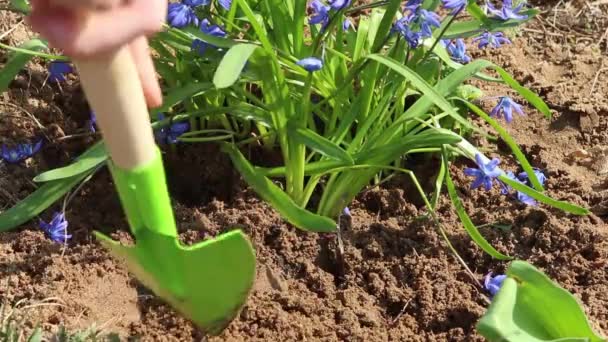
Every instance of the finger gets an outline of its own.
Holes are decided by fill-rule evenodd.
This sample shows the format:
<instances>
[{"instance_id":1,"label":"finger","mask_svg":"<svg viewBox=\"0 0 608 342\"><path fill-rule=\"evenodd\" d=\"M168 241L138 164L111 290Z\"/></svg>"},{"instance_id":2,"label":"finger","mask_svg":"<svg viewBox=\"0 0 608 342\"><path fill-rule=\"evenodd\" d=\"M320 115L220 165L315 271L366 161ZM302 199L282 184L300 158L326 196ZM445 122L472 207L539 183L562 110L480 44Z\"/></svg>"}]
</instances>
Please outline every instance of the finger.
<instances>
[{"instance_id":1,"label":"finger","mask_svg":"<svg viewBox=\"0 0 608 342\"><path fill-rule=\"evenodd\" d=\"M162 94L155 70L152 58L150 54L148 42L145 37L140 37L133 42L130 46L130 50L134 61L138 69L139 76L143 89L147 104L149 108L155 108L162 105Z\"/></svg>"},{"instance_id":2,"label":"finger","mask_svg":"<svg viewBox=\"0 0 608 342\"><path fill-rule=\"evenodd\" d=\"M70 11L60 7L53 7L48 5L48 0L39 0L39 5L47 5L32 11L29 21L33 28L38 31L53 45L63 50L68 55L78 58L84 58L114 49L133 41L138 37L144 35L150 35L158 31L162 26L166 14L167 0L133 0L127 6L119 7L109 11L100 11L88 12L88 15L76 15L74 11Z\"/></svg>"},{"instance_id":3,"label":"finger","mask_svg":"<svg viewBox=\"0 0 608 342\"><path fill-rule=\"evenodd\" d=\"M50 0L49 3L53 6L60 6L66 8L80 8L103 9L107 9L114 8L121 4L125 4L125 0Z\"/></svg>"}]
</instances>

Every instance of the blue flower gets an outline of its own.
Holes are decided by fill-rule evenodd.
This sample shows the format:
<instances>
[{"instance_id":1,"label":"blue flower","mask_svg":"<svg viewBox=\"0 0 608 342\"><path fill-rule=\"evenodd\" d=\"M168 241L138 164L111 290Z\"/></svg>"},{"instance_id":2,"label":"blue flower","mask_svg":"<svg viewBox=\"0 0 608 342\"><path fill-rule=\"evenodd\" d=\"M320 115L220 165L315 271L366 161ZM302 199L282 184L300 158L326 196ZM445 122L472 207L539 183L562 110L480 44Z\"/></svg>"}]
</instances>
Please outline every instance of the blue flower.
<instances>
[{"instance_id":1,"label":"blue flower","mask_svg":"<svg viewBox=\"0 0 608 342\"><path fill-rule=\"evenodd\" d=\"M493 33L489 32L485 32L472 40L476 42L479 42L478 46L480 49L484 48L488 46L492 48L500 48L504 44L509 44L512 42L507 38L506 38L502 32Z\"/></svg>"},{"instance_id":2,"label":"blue flower","mask_svg":"<svg viewBox=\"0 0 608 342\"><path fill-rule=\"evenodd\" d=\"M496 9L491 2L486 2L488 13L494 15L494 17L505 21L510 19L521 20L526 19L529 17L526 15L518 13L524 8L522 7L526 4L524 2L520 3L517 7L513 8L512 0L503 0L503 4L501 10Z\"/></svg>"},{"instance_id":3,"label":"blue flower","mask_svg":"<svg viewBox=\"0 0 608 342\"><path fill-rule=\"evenodd\" d=\"M351 22L348 18L344 20L342 26L343 31L348 31L352 24Z\"/></svg>"},{"instance_id":4,"label":"blue flower","mask_svg":"<svg viewBox=\"0 0 608 342\"><path fill-rule=\"evenodd\" d=\"M185 27L189 25L193 25L198 26L199 20L194 10L194 7L204 5L208 5L210 0L183 0L183 3L170 3L168 7L168 13L167 20L171 26L178 28Z\"/></svg>"},{"instance_id":5,"label":"blue flower","mask_svg":"<svg viewBox=\"0 0 608 342\"><path fill-rule=\"evenodd\" d=\"M515 197L521 202L527 205L532 206L536 206L537 204L536 200L530 196L522 192L517 191ZM513 172L509 171L504 175L510 179L519 183L524 184L524 180L522 180L522 173L520 173L519 178L515 176ZM501 187L501 192L503 195L507 195L513 190L512 187L500 181ZM526 179L527 181L527 174ZM540 181L540 176L539 179Z\"/></svg>"},{"instance_id":6,"label":"blue flower","mask_svg":"<svg viewBox=\"0 0 608 342\"><path fill-rule=\"evenodd\" d=\"M13 164L18 163L25 159L22 154L21 149L18 147L14 148L10 148L5 145L3 145L1 150L1 154L0 154L2 158L5 162Z\"/></svg>"},{"instance_id":7,"label":"blue flower","mask_svg":"<svg viewBox=\"0 0 608 342\"><path fill-rule=\"evenodd\" d=\"M342 213L344 216L351 217L351 213L349 208L347 207L346 206L343 210L343 213Z\"/></svg>"},{"instance_id":8,"label":"blue flower","mask_svg":"<svg viewBox=\"0 0 608 342\"><path fill-rule=\"evenodd\" d=\"M211 36L220 37L225 37L226 33L223 28L217 25L210 25L210 23L207 19L203 19L200 24L200 29L203 33ZM195 39L192 44L192 49L202 55L203 55L208 47L213 45L207 43L200 39Z\"/></svg>"},{"instance_id":9,"label":"blue flower","mask_svg":"<svg viewBox=\"0 0 608 342\"><path fill-rule=\"evenodd\" d=\"M490 113L490 117L500 117L502 113L507 123L511 123L513 119L513 110L522 116L525 115L520 105L513 101L510 97L502 96L499 101L497 105L492 110Z\"/></svg>"},{"instance_id":10,"label":"blue flower","mask_svg":"<svg viewBox=\"0 0 608 342\"><path fill-rule=\"evenodd\" d=\"M352 0L329 0L329 4L332 9L338 11L350 5L351 1Z\"/></svg>"},{"instance_id":11,"label":"blue flower","mask_svg":"<svg viewBox=\"0 0 608 342\"><path fill-rule=\"evenodd\" d=\"M19 145L21 152L25 159L29 158L35 155L41 148L43 143L43 139L41 139L35 143L31 144L23 144Z\"/></svg>"},{"instance_id":12,"label":"blue flower","mask_svg":"<svg viewBox=\"0 0 608 342\"><path fill-rule=\"evenodd\" d=\"M461 11L467 4L469 2L466 0L442 0L444 8L452 10L451 15L454 15Z\"/></svg>"},{"instance_id":13,"label":"blue flower","mask_svg":"<svg viewBox=\"0 0 608 342\"><path fill-rule=\"evenodd\" d=\"M54 214L51 222L47 223L43 221L40 221L40 227L49 237L53 241L59 243L66 243L67 240L71 239L72 235L67 234L68 221L65 218L65 214L58 212Z\"/></svg>"},{"instance_id":14,"label":"blue flower","mask_svg":"<svg viewBox=\"0 0 608 342\"><path fill-rule=\"evenodd\" d=\"M183 3L191 7L204 6L208 5L210 2L210 0L182 0Z\"/></svg>"},{"instance_id":15,"label":"blue flower","mask_svg":"<svg viewBox=\"0 0 608 342\"><path fill-rule=\"evenodd\" d=\"M232 0L218 0L220 6L226 10L230 10L232 4Z\"/></svg>"},{"instance_id":16,"label":"blue flower","mask_svg":"<svg viewBox=\"0 0 608 342\"><path fill-rule=\"evenodd\" d=\"M178 138L182 135L190 130L190 126L188 122L177 122L172 124L168 127L161 128L155 132L155 138L159 144L174 144L178 142ZM160 121L165 119L164 114L160 113L158 115L158 120Z\"/></svg>"},{"instance_id":17,"label":"blue flower","mask_svg":"<svg viewBox=\"0 0 608 342\"><path fill-rule=\"evenodd\" d=\"M13 148L3 145L0 152L0 157L6 162L11 164L15 164L27 159L31 157L37 153L41 148L43 143L42 139L37 142L32 144L20 144Z\"/></svg>"},{"instance_id":18,"label":"blue flower","mask_svg":"<svg viewBox=\"0 0 608 342\"><path fill-rule=\"evenodd\" d=\"M539 182L544 186L545 183L547 179L546 175L539 169L537 168L533 168L533 172L536 176ZM518 174L518 178L522 181L529 181L529 178L526 172L522 172Z\"/></svg>"},{"instance_id":19,"label":"blue flower","mask_svg":"<svg viewBox=\"0 0 608 342\"><path fill-rule=\"evenodd\" d=\"M503 173L501 169L497 167L501 160L494 158L490 161L479 153L475 156L478 168L465 168L464 173L469 176L473 176L476 178L470 188L475 189L483 185L486 191L489 191L492 187L493 181Z\"/></svg>"},{"instance_id":20,"label":"blue flower","mask_svg":"<svg viewBox=\"0 0 608 342\"><path fill-rule=\"evenodd\" d=\"M445 46L453 60L454 60L463 64L469 63L471 61L471 57L466 54L466 47L465 43L463 39L459 38L454 41L447 42Z\"/></svg>"},{"instance_id":21,"label":"blue flower","mask_svg":"<svg viewBox=\"0 0 608 342\"><path fill-rule=\"evenodd\" d=\"M52 82L56 82L56 83L65 81L65 74L73 72L73 69L69 63L61 61L54 61L49 64L49 75L48 79Z\"/></svg>"},{"instance_id":22,"label":"blue flower","mask_svg":"<svg viewBox=\"0 0 608 342\"><path fill-rule=\"evenodd\" d=\"M95 126L97 122L96 116L94 111L91 111L90 116L90 120L88 126L89 130L93 133L96 133L96 129Z\"/></svg>"},{"instance_id":23,"label":"blue flower","mask_svg":"<svg viewBox=\"0 0 608 342\"><path fill-rule=\"evenodd\" d=\"M396 22L393 27L393 31L399 32L406 41L411 48L416 48L420 43L422 36L420 32L416 32L412 30L410 25L410 21L408 17L403 17Z\"/></svg>"},{"instance_id":24,"label":"blue flower","mask_svg":"<svg viewBox=\"0 0 608 342\"><path fill-rule=\"evenodd\" d=\"M408 0L405 5L404 8L404 12L408 11L413 12L417 12L421 5L423 0Z\"/></svg>"},{"instance_id":25,"label":"blue flower","mask_svg":"<svg viewBox=\"0 0 608 342\"><path fill-rule=\"evenodd\" d=\"M434 12L423 9L418 9L418 21L420 25L421 29L422 35L426 37L432 37L432 27L441 27L440 19L439 15Z\"/></svg>"},{"instance_id":26,"label":"blue flower","mask_svg":"<svg viewBox=\"0 0 608 342\"><path fill-rule=\"evenodd\" d=\"M507 277L506 275L498 275L494 277L492 277L492 273L489 273L485 278L484 285L485 289L490 293L492 297L496 295L499 291L504 281Z\"/></svg>"},{"instance_id":27,"label":"blue flower","mask_svg":"<svg viewBox=\"0 0 608 342\"><path fill-rule=\"evenodd\" d=\"M331 7L323 4L320 0L312 0L311 7L313 11L313 14L309 20L309 24L314 25L318 24L322 24L323 29L329 22L329 11Z\"/></svg>"},{"instance_id":28,"label":"blue flower","mask_svg":"<svg viewBox=\"0 0 608 342\"><path fill-rule=\"evenodd\" d=\"M323 62L321 59L314 57L308 57L300 60L296 63L298 65L302 67L309 72L312 72L320 70L323 66Z\"/></svg>"}]
</instances>

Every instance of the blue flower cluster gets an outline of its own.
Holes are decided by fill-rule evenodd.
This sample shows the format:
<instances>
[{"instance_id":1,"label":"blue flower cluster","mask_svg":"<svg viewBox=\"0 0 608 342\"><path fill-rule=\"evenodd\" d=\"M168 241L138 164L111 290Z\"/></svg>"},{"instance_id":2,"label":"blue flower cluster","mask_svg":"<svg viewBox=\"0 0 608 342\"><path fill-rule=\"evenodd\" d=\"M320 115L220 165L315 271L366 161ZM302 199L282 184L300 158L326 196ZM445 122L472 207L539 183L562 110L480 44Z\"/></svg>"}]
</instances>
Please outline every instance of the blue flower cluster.
<instances>
[{"instance_id":1,"label":"blue flower cluster","mask_svg":"<svg viewBox=\"0 0 608 342\"><path fill-rule=\"evenodd\" d=\"M490 114L491 117L497 117L504 116L506 122L511 123L513 119L513 110L520 115L524 116L525 114L521 106L509 97L505 96L501 96L498 103L491 111Z\"/></svg>"},{"instance_id":2,"label":"blue flower cluster","mask_svg":"<svg viewBox=\"0 0 608 342\"><path fill-rule=\"evenodd\" d=\"M176 144L179 137L190 130L190 124L187 122L177 122L172 124L168 127L164 127L160 129L155 132L155 137L158 144ZM158 120L160 121L165 119L165 115L159 112L158 116Z\"/></svg>"},{"instance_id":3,"label":"blue flower cluster","mask_svg":"<svg viewBox=\"0 0 608 342\"><path fill-rule=\"evenodd\" d=\"M505 174L510 179L526 185L531 186L531 183L528 176L527 172L522 172L517 175L510 171ZM515 193L515 197L521 202L529 206L536 206L537 204L536 200L530 196L522 192L518 191ZM533 171L535 175L541 184L544 185L547 179L546 175L540 170L534 167ZM501 193L504 195L508 195L512 190L512 188L505 184L501 184Z\"/></svg>"},{"instance_id":4,"label":"blue flower cluster","mask_svg":"<svg viewBox=\"0 0 608 342\"><path fill-rule=\"evenodd\" d=\"M49 76L48 78L50 82L58 83L66 80L65 75L66 74L74 72L73 68L69 63L61 61L53 61L49 63L48 69L49 71Z\"/></svg>"},{"instance_id":5,"label":"blue flower cluster","mask_svg":"<svg viewBox=\"0 0 608 342\"><path fill-rule=\"evenodd\" d=\"M47 235L51 240L57 243L66 243L72 236L67 233L68 222L65 217L65 213L61 212L56 212L49 223L40 220L40 227Z\"/></svg>"},{"instance_id":6,"label":"blue flower cluster","mask_svg":"<svg viewBox=\"0 0 608 342\"><path fill-rule=\"evenodd\" d=\"M11 148L6 145L2 145L0 152L0 159L6 162L11 164L15 164L25 160L31 157L37 153L41 148L43 143L42 139L34 143L28 144L27 143L21 144Z\"/></svg>"},{"instance_id":7,"label":"blue flower cluster","mask_svg":"<svg viewBox=\"0 0 608 342\"><path fill-rule=\"evenodd\" d=\"M330 21L330 10L339 11L349 6L351 2L350 0L329 0L327 5L319 0L313 0L310 5L312 11L312 15L309 21L309 25L314 25L321 24L321 30L324 31L329 23ZM345 19L342 24L343 31L347 31L351 25L350 19Z\"/></svg>"},{"instance_id":8,"label":"blue flower cluster","mask_svg":"<svg viewBox=\"0 0 608 342\"><path fill-rule=\"evenodd\" d=\"M181 28L189 26L198 26L201 32L207 35L218 37L225 37L226 33L222 27L218 25L212 25L208 19L200 19L196 13L196 7L209 5L210 0L183 0L179 2L169 4L168 10L167 21L172 27ZM204 54L208 47L212 45L199 39L195 39L192 44L192 50L200 54ZM226 10L229 10L232 4L232 0L218 0L219 5Z\"/></svg>"},{"instance_id":9,"label":"blue flower cluster","mask_svg":"<svg viewBox=\"0 0 608 342\"><path fill-rule=\"evenodd\" d=\"M422 8L422 0L408 0L404 8L404 16L395 23L392 30L401 34L411 48L419 47L421 40L432 37L432 29L440 26L441 20L439 16L435 13ZM489 2L486 6L488 15L494 19L506 21L507 20L521 20L529 18L526 14L521 14L524 4L513 7L512 0L504 0L501 9L499 10ZM478 44L479 48L497 48L512 42L501 32L487 32L482 33L477 37L472 40ZM465 54L466 48L464 41L460 39L445 46L451 55L457 62L466 63L470 62L470 57ZM451 11L449 15L456 16L467 6L467 0L442 0L443 7Z\"/></svg>"},{"instance_id":10,"label":"blue flower cluster","mask_svg":"<svg viewBox=\"0 0 608 342\"><path fill-rule=\"evenodd\" d=\"M394 24L393 31L401 34L411 48L415 48L418 47L422 39L431 37L433 28L441 27L441 18L436 13L422 8L422 0L408 0L404 8L403 17Z\"/></svg>"},{"instance_id":11,"label":"blue flower cluster","mask_svg":"<svg viewBox=\"0 0 608 342\"><path fill-rule=\"evenodd\" d=\"M531 186L531 184L527 172L521 172L516 176L512 171L505 172L498 167L500 161L497 157L490 160L481 154L477 154L476 157L477 168L465 168L464 173L469 176L475 177L471 186L471 189L477 189L483 185L485 190L488 191L493 187L494 182L499 176L504 175L510 179L526 185ZM530 206L536 206L537 202L531 197L523 192L517 191L515 195L518 200L523 203ZM534 168L533 170L535 175L541 184L544 185L547 179L546 175L541 170ZM508 196L513 189L505 183L498 181L501 187L501 193Z\"/></svg>"},{"instance_id":12,"label":"blue flower cluster","mask_svg":"<svg viewBox=\"0 0 608 342\"><path fill-rule=\"evenodd\" d=\"M484 280L484 287L490 294L493 297L498 293L507 276L503 274L503 275L492 276L492 273L488 273L490 274L487 274Z\"/></svg>"}]
</instances>

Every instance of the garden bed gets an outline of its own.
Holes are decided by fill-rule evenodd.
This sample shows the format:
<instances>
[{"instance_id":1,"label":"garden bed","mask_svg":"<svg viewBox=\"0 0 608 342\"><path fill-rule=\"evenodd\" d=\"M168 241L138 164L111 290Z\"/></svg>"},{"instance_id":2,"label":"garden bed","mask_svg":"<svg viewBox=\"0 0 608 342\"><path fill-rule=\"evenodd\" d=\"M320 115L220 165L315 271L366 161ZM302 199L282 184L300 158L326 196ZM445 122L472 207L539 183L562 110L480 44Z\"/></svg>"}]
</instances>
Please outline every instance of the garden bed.
<instances>
[{"instance_id":1,"label":"garden bed","mask_svg":"<svg viewBox=\"0 0 608 342\"><path fill-rule=\"evenodd\" d=\"M425 208L408 178L395 177L381 187L368 189L351 205L352 226L343 233L346 263L343 270L335 258L335 235L305 233L286 224L269 206L257 198L232 168L229 158L212 145L179 145L164 152L181 240L189 244L238 227L246 231L255 245L258 263L256 284L244 309L218 340L408 340L481 340L474 327L490 301L479 283L488 272L502 273L506 264L495 261L470 241L448 199L442 199L437 212L454 246L477 277L473 280L448 250L434 223L423 216ZM500 194L497 188L488 193L469 189L471 179L462 173L465 164L454 164L450 170L467 210L476 225L498 224L481 228L483 235L501 252L532 263L580 299L595 329L608 335L608 164L608 36L608 5L597 5L598 12L587 10L575 1L544 4L542 17L525 26L520 38L499 50L473 52L504 67L524 85L541 95L555 113L551 121L528 107L526 115L507 127L533 165L548 175L547 190L551 197L591 208L592 214L580 218L546 206L528 207ZM66 248L47 239L34 220L13 232L0 234L0 301L15 307L15 317L23 317L25 328L40 323L46 331L56 331L61 324L74 331L95 327L106 333L114 332L122 336L139 336L144 340L187 340L203 338L198 331L137 283L94 239L91 232L96 229L118 239L128 239L128 228L107 170L97 173L81 190L66 212L73 238ZM0 103L0 143L13 143L45 133L52 141L28 165L0 165L0 212L34 190L31 179L42 171L67 164L95 140L87 131L88 109L75 79L59 86L45 84L45 66L33 63L14 82ZM505 168L515 169L515 161L499 145L486 145L488 156L501 156ZM4 40L12 44L25 38L27 30L19 28ZM21 19L4 12L0 26L5 30ZM503 94L506 88L483 87L489 96ZM412 166L422 177L427 164ZM265 161L273 156L257 156Z\"/></svg>"}]
</instances>

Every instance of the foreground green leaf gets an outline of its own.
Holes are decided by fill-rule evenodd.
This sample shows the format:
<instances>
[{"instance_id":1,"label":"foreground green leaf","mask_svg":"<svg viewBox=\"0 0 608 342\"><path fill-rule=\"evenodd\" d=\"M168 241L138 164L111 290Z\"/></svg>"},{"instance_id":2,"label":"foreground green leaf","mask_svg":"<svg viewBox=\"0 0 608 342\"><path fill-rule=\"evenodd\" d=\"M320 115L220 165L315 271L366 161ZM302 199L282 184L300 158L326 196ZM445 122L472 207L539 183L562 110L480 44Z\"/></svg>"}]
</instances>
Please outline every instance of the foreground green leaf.
<instances>
[{"instance_id":1,"label":"foreground green leaf","mask_svg":"<svg viewBox=\"0 0 608 342\"><path fill-rule=\"evenodd\" d=\"M577 341L598 342L607 341L593 331L581 307L574 296L557 284L553 282L544 274L528 263L521 261L513 261L507 272L507 276L500 290L493 300L487 312L477 324L477 330L490 341L522 342L565 341L573 342Z\"/></svg>"},{"instance_id":2,"label":"foreground green leaf","mask_svg":"<svg viewBox=\"0 0 608 342\"><path fill-rule=\"evenodd\" d=\"M77 175L72 177L48 182L10 209L0 215L0 232L11 230L23 224L38 215L49 207L94 171L91 170L90 172Z\"/></svg>"},{"instance_id":3,"label":"foreground green leaf","mask_svg":"<svg viewBox=\"0 0 608 342\"><path fill-rule=\"evenodd\" d=\"M32 55L24 52L17 51L12 53L4 67L0 72L0 91L4 91L8 88L10 83L14 80L17 75L33 57ZM20 49L34 51L42 51L48 49L48 46L46 42L40 39L32 39L19 46Z\"/></svg>"},{"instance_id":4,"label":"foreground green leaf","mask_svg":"<svg viewBox=\"0 0 608 342\"><path fill-rule=\"evenodd\" d=\"M61 179L70 178L89 171L93 169L108 159L108 156L103 143L97 143L86 152L79 157L77 161L70 165L42 173L34 178L34 182L46 182Z\"/></svg>"},{"instance_id":5,"label":"foreground green leaf","mask_svg":"<svg viewBox=\"0 0 608 342\"><path fill-rule=\"evenodd\" d=\"M591 212L589 210L579 206L566 202L556 200L549 197L517 181L510 179L504 175L499 177L500 180L516 190L524 193L538 201L556 208L572 214L579 215L587 215Z\"/></svg>"},{"instance_id":6,"label":"foreground green leaf","mask_svg":"<svg viewBox=\"0 0 608 342\"><path fill-rule=\"evenodd\" d=\"M216 71L213 81L216 88L220 89L227 88L233 85L238 79L249 58L258 46L251 44L239 44L230 48L221 61Z\"/></svg>"}]
</instances>

